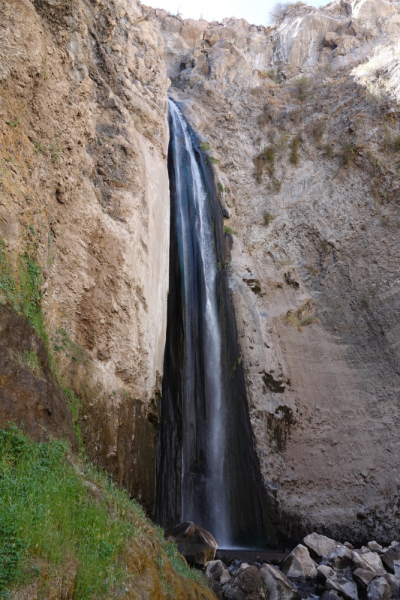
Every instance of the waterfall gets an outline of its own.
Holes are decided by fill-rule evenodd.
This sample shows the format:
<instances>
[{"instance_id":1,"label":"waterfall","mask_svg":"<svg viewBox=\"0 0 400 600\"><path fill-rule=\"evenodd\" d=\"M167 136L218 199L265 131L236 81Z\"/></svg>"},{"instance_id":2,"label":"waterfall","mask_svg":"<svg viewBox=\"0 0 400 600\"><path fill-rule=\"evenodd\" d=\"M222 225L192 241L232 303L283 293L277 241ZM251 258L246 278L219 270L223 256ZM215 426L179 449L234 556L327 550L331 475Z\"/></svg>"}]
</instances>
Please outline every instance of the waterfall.
<instances>
[{"instance_id":1,"label":"waterfall","mask_svg":"<svg viewBox=\"0 0 400 600\"><path fill-rule=\"evenodd\" d=\"M171 135L169 154L169 169L171 196L171 233L170 288L168 303L168 320L158 446L156 519L164 526L172 526L180 521L191 520L213 533L221 547L228 548L238 544L265 545L270 539L266 532L267 517L257 461L254 450L242 369L237 342L236 326L227 283L222 216L215 192L212 169L207 156L200 151L197 140L178 107L169 100L169 120Z\"/></svg>"}]
</instances>

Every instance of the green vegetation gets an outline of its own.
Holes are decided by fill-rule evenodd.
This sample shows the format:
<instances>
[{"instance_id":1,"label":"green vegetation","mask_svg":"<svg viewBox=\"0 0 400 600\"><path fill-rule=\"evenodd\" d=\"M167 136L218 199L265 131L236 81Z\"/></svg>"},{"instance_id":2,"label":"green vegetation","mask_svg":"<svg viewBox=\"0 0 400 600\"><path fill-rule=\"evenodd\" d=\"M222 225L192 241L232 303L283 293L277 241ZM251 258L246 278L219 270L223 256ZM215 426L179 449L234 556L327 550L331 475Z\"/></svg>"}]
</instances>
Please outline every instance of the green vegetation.
<instances>
[{"instance_id":1,"label":"green vegetation","mask_svg":"<svg viewBox=\"0 0 400 600\"><path fill-rule=\"evenodd\" d=\"M227 234L231 235L233 234L233 230L229 227L225 225L224 228L224 232Z\"/></svg>"},{"instance_id":2,"label":"green vegetation","mask_svg":"<svg viewBox=\"0 0 400 600\"><path fill-rule=\"evenodd\" d=\"M265 168L266 168L268 173L271 178L275 171L275 148L272 144L264 148L264 149L259 155L255 157L253 161L255 168L256 179L259 184L261 182L261 178Z\"/></svg>"},{"instance_id":3,"label":"green vegetation","mask_svg":"<svg viewBox=\"0 0 400 600\"><path fill-rule=\"evenodd\" d=\"M302 332L302 328L300 320L294 315L290 314L292 313L287 313L285 317L285 321L286 325L290 325L294 327L300 332Z\"/></svg>"},{"instance_id":4,"label":"green vegetation","mask_svg":"<svg viewBox=\"0 0 400 600\"><path fill-rule=\"evenodd\" d=\"M41 290L42 282L41 269L34 258L29 254L27 250L23 256L19 257L17 265L13 265L10 258L5 251L5 243L0 237L0 302L9 302L18 313L27 317L31 325L42 339L47 343L47 338L44 326L43 316L41 304L42 296Z\"/></svg>"},{"instance_id":5,"label":"green vegetation","mask_svg":"<svg viewBox=\"0 0 400 600\"><path fill-rule=\"evenodd\" d=\"M224 192L225 191L224 188L223 184L219 181L218 182L218 188L220 192Z\"/></svg>"},{"instance_id":6,"label":"green vegetation","mask_svg":"<svg viewBox=\"0 0 400 600\"><path fill-rule=\"evenodd\" d=\"M38 141L34 142L35 152L50 156L52 163L56 163L65 149L63 146L62 147L57 139L53 144L42 144Z\"/></svg>"},{"instance_id":7,"label":"green vegetation","mask_svg":"<svg viewBox=\"0 0 400 600\"><path fill-rule=\"evenodd\" d=\"M291 145L290 162L295 165L297 165L299 161L299 156L298 152L300 143L300 135L296 135L293 139L291 143Z\"/></svg>"},{"instance_id":8,"label":"green vegetation","mask_svg":"<svg viewBox=\"0 0 400 600\"><path fill-rule=\"evenodd\" d=\"M264 214L264 224L267 226L269 226L274 218L273 214L271 212L267 211Z\"/></svg>"},{"instance_id":9,"label":"green vegetation","mask_svg":"<svg viewBox=\"0 0 400 600\"><path fill-rule=\"evenodd\" d=\"M324 152L326 157L331 158L333 155L333 148L331 144L329 143L327 144L326 144L324 148Z\"/></svg>"},{"instance_id":10,"label":"green vegetation","mask_svg":"<svg viewBox=\"0 0 400 600\"><path fill-rule=\"evenodd\" d=\"M343 163L346 167L352 166L351 165L355 156L355 150L353 145L350 141L346 140L343 144L341 148L341 155Z\"/></svg>"},{"instance_id":11,"label":"green vegetation","mask_svg":"<svg viewBox=\"0 0 400 600\"><path fill-rule=\"evenodd\" d=\"M138 550L145 549L149 542L159 564L164 568L169 563L182 576L202 583L201 575L187 566L174 545L166 542L159 528L156 532L138 504L130 500L127 492L117 489L108 476L84 461L78 461L70 456L66 443L54 440L39 444L32 441L16 426L10 425L7 430L0 430L0 597L7 598L7 588L15 582L27 583L39 577L43 563L49 565L55 577L64 567L67 561L76 563L78 567L74 596L78 600L103 598L107 594L121 592L131 574L126 559Z\"/></svg>"},{"instance_id":12,"label":"green vegetation","mask_svg":"<svg viewBox=\"0 0 400 600\"><path fill-rule=\"evenodd\" d=\"M210 156L209 155L209 159L211 163L216 164L218 163L218 159L214 158L216 157Z\"/></svg>"},{"instance_id":13,"label":"green vegetation","mask_svg":"<svg viewBox=\"0 0 400 600\"><path fill-rule=\"evenodd\" d=\"M200 149L204 152L209 151L211 147L209 143L205 142L204 142L200 145Z\"/></svg>"},{"instance_id":14,"label":"green vegetation","mask_svg":"<svg viewBox=\"0 0 400 600\"><path fill-rule=\"evenodd\" d=\"M307 76L303 76L296 80L296 89L299 100L302 102L307 98L309 87L309 82Z\"/></svg>"},{"instance_id":15,"label":"green vegetation","mask_svg":"<svg viewBox=\"0 0 400 600\"><path fill-rule=\"evenodd\" d=\"M42 369L40 361L35 351L30 351L26 350L23 354L21 354L19 359L21 364L27 365L34 375L38 376L38 377L42 376Z\"/></svg>"}]
</instances>

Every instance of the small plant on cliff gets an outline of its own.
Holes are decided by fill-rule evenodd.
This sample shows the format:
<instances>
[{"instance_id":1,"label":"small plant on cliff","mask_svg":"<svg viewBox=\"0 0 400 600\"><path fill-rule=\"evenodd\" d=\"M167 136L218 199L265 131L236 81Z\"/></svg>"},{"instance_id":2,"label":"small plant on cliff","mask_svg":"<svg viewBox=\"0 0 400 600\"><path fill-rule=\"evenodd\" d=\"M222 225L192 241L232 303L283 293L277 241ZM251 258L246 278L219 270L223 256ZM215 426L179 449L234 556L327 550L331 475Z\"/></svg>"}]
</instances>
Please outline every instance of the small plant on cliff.
<instances>
[{"instance_id":1,"label":"small plant on cliff","mask_svg":"<svg viewBox=\"0 0 400 600\"><path fill-rule=\"evenodd\" d=\"M218 188L220 192L224 192L225 191L224 188L223 184L219 181L218 182Z\"/></svg>"},{"instance_id":2,"label":"small plant on cliff","mask_svg":"<svg viewBox=\"0 0 400 600\"><path fill-rule=\"evenodd\" d=\"M329 143L327 144L326 144L324 148L324 152L326 157L331 158L333 155L333 146Z\"/></svg>"},{"instance_id":3,"label":"small plant on cliff","mask_svg":"<svg viewBox=\"0 0 400 600\"><path fill-rule=\"evenodd\" d=\"M355 150L353 144L348 140L343 143L343 144L341 148L341 156L343 164L347 167L350 167L355 157Z\"/></svg>"},{"instance_id":4,"label":"small plant on cliff","mask_svg":"<svg viewBox=\"0 0 400 600\"><path fill-rule=\"evenodd\" d=\"M271 212L267 211L264 214L264 224L267 226L269 226L274 218L273 214Z\"/></svg>"},{"instance_id":5,"label":"small plant on cliff","mask_svg":"<svg viewBox=\"0 0 400 600\"><path fill-rule=\"evenodd\" d=\"M229 235L232 235L233 234L233 230L229 227L225 225L224 228L224 232Z\"/></svg>"},{"instance_id":6,"label":"small plant on cliff","mask_svg":"<svg viewBox=\"0 0 400 600\"><path fill-rule=\"evenodd\" d=\"M299 154L298 154L300 142L300 135L296 135L293 139L291 143L291 146L290 161L292 164L297 165L299 161Z\"/></svg>"},{"instance_id":7,"label":"small plant on cliff","mask_svg":"<svg viewBox=\"0 0 400 600\"><path fill-rule=\"evenodd\" d=\"M35 351L30 351L26 350L20 356L19 360L21 364L26 364L33 374L39 377L43 375L41 364L38 356Z\"/></svg>"},{"instance_id":8,"label":"small plant on cliff","mask_svg":"<svg viewBox=\"0 0 400 600\"><path fill-rule=\"evenodd\" d=\"M275 167L275 148L272 144L264 148L264 149L259 155L254 158L253 162L255 166L255 170L256 178L257 182L260 183L263 172L266 167L268 174L272 177L274 173Z\"/></svg>"},{"instance_id":9,"label":"small plant on cliff","mask_svg":"<svg viewBox=\"0 0 400 600\"><path fill-rule=\"evenodd\" d=\"M289 312L288 312L285 317L285 321L286 325L290 325L294 327L300 332L302 332L302 326L300 320L294 315Z\"/></svg>"},{"instance_id":10,"label":"small plant on cliff","mask_svg":"<svg viewBox=\"0 0 400 600\"><path fill-rule=\"evenodd\" d=\"M209 151L211 147L209 143L205 142L204 142L200 145L200 149L204 152L205 152Z\"/></svg>"},{"instance_id":11,"label":"small plant on cliff","mask_svg":"<svg viewBox=\"0 0 400 600\"><path fill-rule=\"evenodd\" d=\"M296 80L296 89L297 95L300 101L302 102L307 98L309 87L309 81L307 77L303 76Z\"/></svg>"}]
</instances>

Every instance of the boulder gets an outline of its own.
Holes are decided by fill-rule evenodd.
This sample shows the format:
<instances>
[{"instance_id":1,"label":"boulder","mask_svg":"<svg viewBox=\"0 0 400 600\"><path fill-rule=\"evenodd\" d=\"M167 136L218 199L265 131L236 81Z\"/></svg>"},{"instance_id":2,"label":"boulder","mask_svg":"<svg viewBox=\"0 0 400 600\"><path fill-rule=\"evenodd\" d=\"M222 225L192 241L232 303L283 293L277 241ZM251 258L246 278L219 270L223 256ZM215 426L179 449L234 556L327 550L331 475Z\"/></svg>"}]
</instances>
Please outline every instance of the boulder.
<instances>
[{"instance_id":1,"label":"boulder","mask_svg":"<svg viewBox=\"0 0 400 600\"><path fill-rule=\"evenodd\" d=\"M169 541L174 542L178 544L178 550L186 559L190 565L195 565L204 566L209 562L214 560L218 545L217 541L209 532L192 522L185 522L176 526L165 533L165 538Z\"/></svg>"},{"instance_id":2,"label":"boulder","mask_svg":"<svg viewBox=\"0 0 400 600\"><path fill-rule=\"evenodd\" d=\"M322 594L321 599L322 600L341 600L341 598L336 592L332 591L326 591Z\"/></svg>"},{"instance_id":3,"label":"boulder","mask_svg":"<svg viewBox=\"0 0 400 600\"><path fill-rule=\"evenodd\" d=\"M383 549L383 547L375 541L370 541L372 542L368 542L368 547L373 551L382 551Z\"/></svg>"},{"instance_id":4,"label":"boulder","mask_svg":"<svg viewBox=\"0 0 400 600\"><path fill-rule=\"evenodd\" d=\"M392 591L389 584L384 577L379 577L374 579L368 587L367 592L368 600L386 600L392 596Z\"/></svg>"},{"instance_id":5,"label":"boulder","mask_svg":"<svg viewBox=\"0 0 400 600\"><path fill-rule=\"evenodd\" d=\"M387 574L383 575L384 578L390 586L392 593L393 596L400 596L400 578L392 574L386 573Z\"/></svg>"},{"instance_id":6,"label":"boulder","mask_svg":"<svg viewBox=\"0 0 400 600\"><path fill-rule=\"evenodd\" d=\"M358 568L353 572L353 577L357 584L360 589L366 589L376 576L374 572L368 569Z\"/></svg>"},{"instance_id":7,"label":"boulder","mask_svg":"<svg viewBox=\"0 0 400 600\"><path fill-rule=\"evenodd\" d=\"M352 556L354 564L357 568L369 570L375 573L375 576L383 575L386 572L383 566L380 556L376 553L367 549L362 553L359 551L353 551Z\"/></svg>"},{"instance_id":8,"label":"boulder","mask_svg":"<svg viewBox=\"0 0 400 600\"><path fill-rule=\"evenodd\" d=\"M394 561L400 561L400 545L396 542L389 547L381 556L383 562L389 570L393 573L394 571Z\"/></svg>"},{"instance_id":9,"label":"boulder","mask_svg":"<svg viewBox=\"0 0 400 600\"><path fill-rule=\"evenodd\" d=\"M329 553L333 551L335 547L339 545L339 543L325 536L316 533L312 533L304 538L304 544L313 552L321 558L326 557Z\"/></svg>"},{"instance_id":10,"label":"boulder","mask_svg":"<svg viewBox=\"0 0 400 600\"><path fill-rule=\"evenodd\" d=\"M358 595L357 586L355 582L350 577L345 574L341 573L335 573L326 579L325 585L327 590L332 590L338 593L343 596L349 600L358 600Z\"/></svg>"},{"instance_id":11,"label":"boulder","mask_svg":"<svg viewBox=\"0 0 400 600\"><path fill-rule=\"evenodd\" d=\"M244 569L242 565L237 575L223 586L223 592L227 600L265 600L265 596L262 579L259 570L254 566L248 566Z\"/></svg>"},{"instance_id":12,"label":"boulder","mask_svg":"<svg viewBox=\"0 0 400 600\"><path fill-rule=\"evenodd\" d=\"M335 572L334 571L330 566L326 565L319 565L317 568L317 579L320 581L325 582L327 578L331 577L333 576Z\"/></svg>"},{"instance_id":13,"label":"boulder","mask_svg":"<svg viewBox=\"0 0 400 600\"><path fill-rule=\"evenodd\" d=\"M394 573L396 577L400 578L400 561L393 561L393 567Z\"/></svg>"},{"instance_id":14,"label":"boulder","mask_svg":"<svg viewBox=\"0 0 400 600\"><path fill-rule=\"evenodd\" d=\"M299 544L286 559L282 566L282 572L288 577L308 579L316 578L317 574L317 569L316 565L310 556L308 549L304 545Z\"/></svg>"},{"instance_id":15,"label":"boulder","mask_svg":"<svg viewBox=\"0 0 400 600\"><path fill-rule=\"evenodd\" d=\"M209 562L206 569L205 574L211 580L216 581L221 585L223 585L230 581L231 577L228 569L225 565L221 560L214 560Z\"/></svg>"},{"instance_id":16,"label":"boulder","mask_svg":"<svg viewBox=\"0 0 400 600\"><path fill-rule=\"evenodd\" d=\"M329 553L326 559L329 565L336 569L342 569L348 566L352 565L352 551L343 545L338 545Z\"/></svg>"},{"instance_id":17,"label":"boulder","mask_svg":"<svg viewBox=\"0 0 400 600\"><path fill-rule=\"evenodd\" d=\"M260 573L262 580L268 591L268 600L292 600L298 597L298 593L289 580L279 569L267 564L263 564L260 570Z\"/></svg>"}]
</instances>

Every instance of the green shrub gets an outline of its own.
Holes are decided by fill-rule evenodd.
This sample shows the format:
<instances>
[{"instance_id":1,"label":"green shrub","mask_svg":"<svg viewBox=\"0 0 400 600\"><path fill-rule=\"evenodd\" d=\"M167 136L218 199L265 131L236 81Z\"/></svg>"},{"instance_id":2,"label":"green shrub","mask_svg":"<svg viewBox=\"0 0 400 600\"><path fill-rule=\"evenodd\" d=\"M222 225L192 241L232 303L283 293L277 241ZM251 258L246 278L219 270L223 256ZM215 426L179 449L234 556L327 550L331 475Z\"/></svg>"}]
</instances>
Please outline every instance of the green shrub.
<instances>
[{"instance_id":1,"label":"green shrub","mask_svg":"<svg viewBox=\"0 0 400 600\"><path fill-rule=\"evenodd\" d=\"M305 100L308 94L309 84L308 78L305 76L301 76L300 78L296 80L296 89L299 100L302 102Z\"/></svg>"},{"instance_id":2,"label":"green shrub","mask_svg":"<svg viewBox=\"0 0 400 600\"><path fill-rule=\"evenodd\" d=\"M209 151L211 147L209 143L205 142L204 142L200 145L200 149L204 152Z\"/></svg>"},{"instance_id":3,"label":"green shrub","mask_svg":"<svg viewBox=\"0 0 400 600\"><path fill-rule=\"evenodd\" d=\"M209 155L209 159L211 163L216 164L218 163L218 159L214 158L216 157L210 156Z\"/></svg>"},{"instance_id":4,"label":"green shrub","mask_svg":"<svg viewBox=\"0 0 400 600\"><path fill-rule=\"evenodd\" d=\"M298 152L300 143L300 136L296 135L293 139L291 143L291 146L290 161L292 164L297 165L299 161L299 156Z\"/></svg>"},{"instance_id":5,"label":"green shrub","mask_svg":"<svg viewBox=\"0 0 400 600\"><path fill-rule=\"evenodd\" d=\"M264 148L264 149L259 155L254 158L253 162L255 166L255 171L257 182L260 183L263 172L265 167L268 173L271 177L274 173L275 167L275 148L272 144Z\"/></svg>"},{"instance_id":6,"label":"green shrub","mask_svg":"<svg viewBox=\"0 0 400 600\"><path fill-rule=\"evenodd\" d=\"M218 181L218 188L220 192L224 192L224 187L220 181Z\"/></svg>"},{"instance_id":7,"label":"green shrub","mask_svg":"<svg viewBox=\"0 0 400 600\"><path fill-rule=\"evenodd\" d=\"M26 351L22 354L21 354L19 359L21 363L27 365L32 372L34 374L39 377L43 375L40 361L35 351Z\"/></svg>"},{"instance_id":8,"label":"green shrub","mask_svg":"<svg viewBox=\"0 0 400 600\"><path fill-rule=\"evenodd\" d=\"M274 218L274 216L268 211L267 210L264 214L264 224L267 226L269 226Z\"/></svg>"},{"instance_id":9,"label":"green shrub","mask_svg":"<svg viewBox=\"0 0 400 600\"><path fill-rule=\"evenodd\" d=\"M352 166L351 165L355 156L355 150L353 144L349 141L345 141L342 146L341 149L341 155L343 163L346 167Z\"/></svg>"},{"instance_id":10,"label":"green shrub","mask_svg":"<svg viewBox=\"0 0 400 600\"><path fill-rule=\"evenodd\" d=\"M233 230L229 227L225 225L224 228L224 232L227 234L231 235L233 234Z\"/></svg>"}]
</instances>

